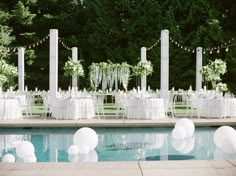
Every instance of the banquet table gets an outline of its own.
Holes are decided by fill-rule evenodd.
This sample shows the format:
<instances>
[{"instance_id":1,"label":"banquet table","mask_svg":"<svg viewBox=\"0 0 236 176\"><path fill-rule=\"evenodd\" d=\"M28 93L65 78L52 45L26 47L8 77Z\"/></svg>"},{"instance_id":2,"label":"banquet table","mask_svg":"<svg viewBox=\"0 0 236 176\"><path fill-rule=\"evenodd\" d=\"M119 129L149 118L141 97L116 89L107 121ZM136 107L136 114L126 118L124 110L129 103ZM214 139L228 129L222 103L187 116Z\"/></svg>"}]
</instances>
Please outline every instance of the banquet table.
<instances>
[{"instance_id":1,"label":"banquet table","mask_svg":"<svg viewBox=\"0 0 236 176\"><path fill-rule=\"evenodd\" d=\"M52 108L52 116L56 118L57 119L90 119L95 117L94 99L92 98L70 98L68 99L55 99L54 105Z\"/></svg>"},{"instance_id":2,"label":"banquet table","mask_svg":"<svg viewBox=\"0 0 236 176\"><path fill-rule=\"evenodd\" d=\"M0 101L0 119L3 120L9 120L22 119L22 112L19 99L17 98L1 98Z\"/></svg>"},{"instance_id":3,"label":"banquet table","mask_svg":"<svg viewBox=\"0 0 236 176\"><path fill-rule=\"evenodd\" d=\"M165 115L164 101L163 98L149 97L145 98L128 98L125 112L126 110L126 115L128 119L156 119L163 118L167 117Z\"/></svg>"},{"instance_id":4,"label":"banquet table","mask_svg":"<svg viewBox=\"0 0 236 176\"><path fill-rule=\"evenodd\" d=\"M201 117L217 118L232 117L236 117L236 98L226 98L220 97L222 98L200 98L199 103L198 111L198 115Z\"/></svg>"}]
</instances>

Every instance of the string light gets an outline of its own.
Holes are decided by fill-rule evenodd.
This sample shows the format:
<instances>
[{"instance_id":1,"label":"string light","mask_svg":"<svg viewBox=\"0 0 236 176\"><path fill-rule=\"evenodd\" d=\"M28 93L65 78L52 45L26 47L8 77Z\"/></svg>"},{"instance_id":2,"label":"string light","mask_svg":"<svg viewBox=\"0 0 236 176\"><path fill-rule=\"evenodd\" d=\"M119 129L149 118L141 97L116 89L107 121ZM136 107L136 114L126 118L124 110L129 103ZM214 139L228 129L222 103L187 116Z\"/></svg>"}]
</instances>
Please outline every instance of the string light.
<instances>
[{"instance_id":1,"label":"string light","mask_svg":"<svg viewBox=\"0 0 236 176\"><path fill-rule=\"evenodd\" d=\"M203 49L203 54L209 53L210 54L216 53L219 54L222 49L226 49L225 50L227 53L229 49L229 47L231 47L236 45L236 43L234 43L232 42L236 39L233 38L229 40L228 41L223 43L218 46L213 47L211 48L207 48ZM183 49L185 51L194 53L196 52L194 48L188 47L181 44L182 43L175 40L171 37L169 39L171 43L175 44L178 48Z\"/></svg>"},{"instance_id":2,"label":"string light","mask_svg":"<svg viewBox=\"0 0 236 176\"><path fill-rule=\"evenodd\" d=\"M60 38L58 39L59 43L61 43L63 47L67 50L71 50L70 46L69 48Z\"/></svg>"},{"instance_id":3,"label":"string light","mask_svg":"<svg viewBox=\"0 0 236 176\"><path fill-rule=\"evenodd\" d=\"M177 41L171 37L169 37L170 42L174 44L179 48L187 52L190 52L195 53L195 49L193 48L188 47L183 45L184 44L180 44L182 43Z\"/></svg>"},{"instance_id":4,"label":"string light","mask_svg":"<svg viewBox=\"0 0 236 176\"><path fill-rule=\"evenodd\" d=\"M36 42L29 45L21 46L20 47L22 47L26 49L29 49L34 48L40 44L41 44L49 38L49 35L46 36L40 40ZM5 47L9 53L10 52L13 51L11 52L16 52L19 47L9 47Z\"/></svg>"},{"instance_id":5,"label":"string light","mask_svg":"<svg viewBox=\"0 0 236 176\"><path fill-rule=\"evenodd\" d=\"M146 50L150 50L157 45L160 41L160 39L158 39L152 46L146 49Z\"/></svg>"},{"instance_id":6,"label":"string light","mask_svg":"<svg viewBox=\"0 0 236 176\"><path fill-rule=\"evenodd\" d=\"M204 49L204 51L209 51L209 54L213 54L214 52L218 54L220 53L220 51L224 49L226 53L227 52L229 51L229 47L235 46L236 44L236 43L233 43L234 39L233 37L232 39L228 40L228 41L221 44L215 47L209 48ZM207 52L203 53L206 54L206 53Z\"/></svg>"}]
</instances>

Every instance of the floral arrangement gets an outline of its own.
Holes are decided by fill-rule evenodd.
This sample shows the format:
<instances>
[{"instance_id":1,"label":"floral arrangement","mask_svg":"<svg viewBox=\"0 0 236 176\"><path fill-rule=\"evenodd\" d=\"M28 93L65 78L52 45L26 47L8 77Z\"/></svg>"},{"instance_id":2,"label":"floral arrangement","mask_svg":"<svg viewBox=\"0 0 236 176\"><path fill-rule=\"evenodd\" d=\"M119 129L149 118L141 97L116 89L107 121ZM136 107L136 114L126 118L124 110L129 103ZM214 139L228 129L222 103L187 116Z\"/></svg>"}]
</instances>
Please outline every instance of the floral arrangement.
<instances>
[{"instance_id":1,"label":"floral arrangement","mask_svg":"<svg viewBox=\"0 0 236 176\"><path fill-rule=\"evenodd\" d=\"M102 86L102 90L111 89L115 86L116 91L117 90L120 83L124 88L126 91L127 89L128 83L130 75L130 68L131 66L125 62L124 62L121 64L115 64L108 60L108 62L94 63L92 63L89 67L89 75L91 87L92 87L95 91L100 84Z\"/></svg>"},{"instance_id":2,"label":"floral arrangement","mask_svg":"<svg viewBox=\"0 0 236 176\"><path fill-rule=\"evenodd\" d=\"M212 86L212 88L216 88L216 86L217 82L221 81L221 75L224 75L226 72L226 62L221 60L222 59L217 59L214 61L209 61L211 62L207 65L202 67L201 72L201 73L203 77L203 81L206 82L211 82Z\"/></svg>"},{"instance_id":3,"label":"floral arrangement","mask_svg":"<svg viewBox=\"0 0 236 176\"><path fill-rule=\"evenodd\" d=\"M228 90L227 84L223 83L221 83L221 82L217 84L216 87L218 90L218 91L223 92L227 92Z\"/></svg>"},{"instance_id":4,"label":"floral arrangement","mask_svg":"<svg viewBox=\"0 0 236 176\"><path fill-rule=\"evenodd\" d=\"M6 81L7 83L7 77L1 74L0 75L0 86L2 86Z\"/></svg>"},{"instance_id":5,"label":"floral arrangement","mask_svg":"<svg viewBox=\"0 0 236 176\"><path fill-rule=\"evenodd\" d=\"M0 83L1 87L4 83L8 82L18 75L17 67L14 66L7 63L6 62L5 60L0 60Z\"/></svg>"},{"instance_id":6,"label":"floral arrangement","mask_svg":"<svg viewBox=\"0 0 236 176\"><path fill-rule=\"evenodd\" d=\"M84 70L82 65L79 60L77 61L73 61L70 57L69 60L65 63L64 70L65 70L64 75L67 76L84 76Z\"/></svg>"},{"instance_id":7,"label":"floral arrangement","mask_svg":"<svg viewBox=\"0 0 236 176\"><path fill-rule=\"evenodd\" d=\"M137 65L132 67L132 71L134 76L141 76L148 75L152 74L153 71L153 67L150 61L144 62L140 61Z\"/></svg>"}]
</instances>

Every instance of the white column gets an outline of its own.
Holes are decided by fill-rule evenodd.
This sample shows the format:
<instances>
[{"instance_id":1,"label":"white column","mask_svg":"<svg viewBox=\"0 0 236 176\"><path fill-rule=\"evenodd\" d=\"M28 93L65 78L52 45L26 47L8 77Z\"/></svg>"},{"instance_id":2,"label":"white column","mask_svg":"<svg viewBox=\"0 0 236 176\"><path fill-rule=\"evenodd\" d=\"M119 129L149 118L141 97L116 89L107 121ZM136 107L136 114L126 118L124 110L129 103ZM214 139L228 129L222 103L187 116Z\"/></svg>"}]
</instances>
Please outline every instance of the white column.
<instances>
[{"instance_id":1,"label":"white column","mask_svg":"<svg viewBox=\"0 0 236 176\"><path fill-rule=\"evenodd\" d=\"M77 61L78 59L78 48L77 47L73 47L72 50L72 59L73 61ZM78 86L77 83L77 76L72 76L72 87L76 88Z\"/></svg>"},{"instance_id":2,"label":"white column","mask_svg":"<svg viewBox=\"0 0 236 176\"><path fill-rule=\"evenodd\" d=\"M167 30L162 30L161 33L161 78L160 93L162 98L164 98L164 101L167 102L168 100L169 81L169 31Z\"/></svg>"},{"instance_id":3,"label":"white column","mask_svg":"<svg viewBox=\"0 0 236 176\"><path fill-rule=\"evenodd\" d=\"M141 62L143 63L147 62L146 55L146 47L142 47L141 50ZM142 75L144 76L141 76L141 89L142 91L146 91L146 80L147 76L146 75Z\"/></svg>"},{"instance_id":4,"label":"white column","mask_svg":"<svg viewBox=\"0 0 236 176\"><path fill-rule=\"evenodd\" d=\"M23 47L19 47L21 48L18 48L18 90L21 92L25 91L24 90L24 53L25 49Z\"/></svg>"},{"instance_id":5,"label":"white column","mask_svg":"<svg viewBox=\"0 0 236 176\"><path fill-rule=\"evenodd\" d=\"M196 52L197 50L196 55L196 91L200 91L202 87L202 73L201 75L200 71L202 67L202 47L197 47Z\"/></svg>"},{"instance_id":6,"label":"white column","mask_svg":"<svg viewBox=\"0 0 236 176\"><path fill-rule=\"evenodd\" d=\"M50 53L50 57L49 80L49 86L50 96L54 98L57 96L58 84L58 30L56 29L50 29L50 50L49 55Z\"/></svg>"}]
</instances>

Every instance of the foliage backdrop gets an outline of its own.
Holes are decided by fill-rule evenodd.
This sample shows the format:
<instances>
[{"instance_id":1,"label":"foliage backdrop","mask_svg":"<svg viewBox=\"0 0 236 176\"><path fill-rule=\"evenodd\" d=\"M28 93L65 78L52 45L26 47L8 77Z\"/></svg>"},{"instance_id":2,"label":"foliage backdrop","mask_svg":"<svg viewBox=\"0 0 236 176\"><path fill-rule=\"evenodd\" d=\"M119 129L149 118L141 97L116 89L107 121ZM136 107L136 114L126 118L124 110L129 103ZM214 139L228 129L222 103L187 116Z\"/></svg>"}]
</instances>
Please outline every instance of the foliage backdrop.
<instances>
[{"instance_id":1,"label":"foliage backdrop","mask_svg":"<svg viewBox=\"0 0 236 176\"><path fill-rule=\"evenodd\" d=\"M85 68L85 73L88 73L88 66L93 62L100 62L110 60L114 63L120 63L126 61L132 65L139 63L140 51L141 46L149 47L153 45L160 37L161 30L168 29L171 37L183 45L193 49L199 46L206 48L217 46L221 44L235 36L236 26L236 5L233 0L226 0L222 1L216 0L167 0L163 1L153 0L47 0L1 0L0 5L0 46L6 46L10 47L21 46L25 46L35 42L49 34L49 29L58 29L60 38L67 46L71 47L75 46L79 48L79 56ZM169 83L170 87L187 89L191 85L195 88L195 72L196 56L191 52L187 52L170 42L170 78ZM26 85L30 88L39 87L39 89L48 89L49 83L49 50L48 41L36 47L26 50L26 65L25 69L26 73ZM232 45L227 53L223 50L219 53L215 53L211 54L207 53L203 56L203 63L206 64L211 60L218 58L227 61L228 73L224 76L223 81L227 83L231 91L236 91L236 61L235 57L236 51L236 47ZM154 73L148 77L148 83L153 89L160 88L160 44L147 52L147 59L151 61L154 65ZM66 50L60 43L59 48L59 87L66 89L70 83L70 79L63 75L63 67L65 63L71 55L71 51ZM0 58L5 58L17 65L17 54L10 52L1 47ZM80 79L80 88L89 87L88 76ZM137 79L131 79L129 87L131 88L137 84Z\"/></svg>"}]
</instances>

